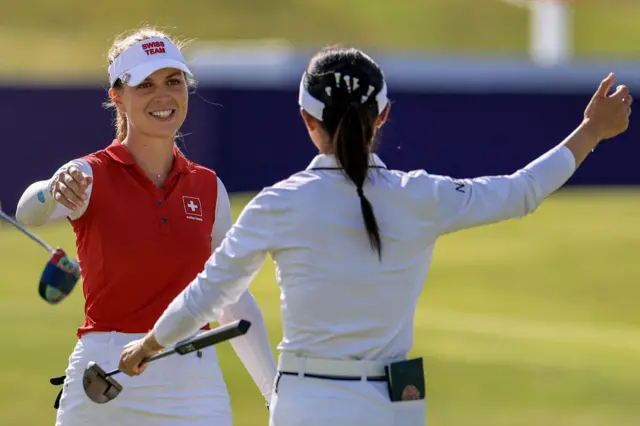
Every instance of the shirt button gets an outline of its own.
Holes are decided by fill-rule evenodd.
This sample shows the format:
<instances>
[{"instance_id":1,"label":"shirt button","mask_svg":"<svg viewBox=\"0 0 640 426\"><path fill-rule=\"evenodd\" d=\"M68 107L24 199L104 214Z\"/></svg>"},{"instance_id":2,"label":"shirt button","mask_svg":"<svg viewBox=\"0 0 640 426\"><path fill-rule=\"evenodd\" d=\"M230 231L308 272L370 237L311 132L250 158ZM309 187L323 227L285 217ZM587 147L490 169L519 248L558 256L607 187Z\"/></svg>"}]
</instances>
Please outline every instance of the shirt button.
<instances>
[{"instance_id":1,"label":"shirt button","mask_svg":"<svg viewBox=\"0 0 640 426\"><path fill-rule=\"evenodd\" d=\"M158 205L162 205L163 201L162 200L158 200Z\"/></svg>"},{"instance_id":2,"label":"shirt button","mask_svg":"<svg viewBox=\"0 0 640 426\"><path fill-rule=\"evenodd\" d=\"M161 219L162 223L166 223L167 221L167 219L165 218L163 218Z\"/></svg>"}]
</instances>

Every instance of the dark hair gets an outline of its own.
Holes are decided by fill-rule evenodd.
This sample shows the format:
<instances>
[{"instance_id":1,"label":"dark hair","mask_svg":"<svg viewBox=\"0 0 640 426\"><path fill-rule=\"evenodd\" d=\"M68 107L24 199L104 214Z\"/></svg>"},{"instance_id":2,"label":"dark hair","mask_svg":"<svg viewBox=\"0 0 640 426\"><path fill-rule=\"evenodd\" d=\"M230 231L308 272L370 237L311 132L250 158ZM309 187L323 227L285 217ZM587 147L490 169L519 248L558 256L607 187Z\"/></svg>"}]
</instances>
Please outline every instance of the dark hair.
<instances>
[{"instance_id":1,"label":"dark hair","mask_svg":"<svg viewBox=\"0 0 640 426\"><path fill-rule=\"evenodd\" d=\"M360 198L364 222L371 246L377 252L380 259L382 254L382 244L378 224L371 204L364 194L363 187L369 171L370 160L377 119L379 114L376 96L382 89L384 84L384 76L379 66L368 56L360 50L352 48L328 48L319 52L311 59L305 75L304 86L309 93L325 105L321 124L331 137L333 152L342 171L355 185L357 194Z\"/></svg>"}]
</instances>

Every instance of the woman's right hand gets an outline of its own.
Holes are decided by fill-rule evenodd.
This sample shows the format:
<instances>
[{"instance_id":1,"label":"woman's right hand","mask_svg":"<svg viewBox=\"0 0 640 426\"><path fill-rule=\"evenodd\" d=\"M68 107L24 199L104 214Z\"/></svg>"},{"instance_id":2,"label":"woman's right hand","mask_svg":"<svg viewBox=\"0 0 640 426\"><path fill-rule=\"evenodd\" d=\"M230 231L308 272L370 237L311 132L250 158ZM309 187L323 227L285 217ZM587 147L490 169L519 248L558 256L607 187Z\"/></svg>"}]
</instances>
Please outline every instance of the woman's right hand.
<instances>
[{"instance_id":1,"label":"woman's right hand","mask_svg":"<svg viewBox=\"0 0 640 426\"><path fill-rule=\"evenodd\" d=\"M615 83L616 76L612 72L601 83L585 110L584 115L585 125L592 131L599 141L612 138L622 133L627 130L629 123L629 117L631 113L631 105L633 101L629 88L625 85L619 85L614 93L608 96L608 93Z\"/></svg>"},{"instance_id":2,"label":"woman's right hand","mask_svg":"<svg viewBox=\"0 0 640 426\"><path fill-rule=\"evenodd\" d=\"M57 202L74 211L77 210L83 206L88 197L86 190L92 182L92 176L86 176L77 166L73 165L65 170L54 176L50 185L50 190L53 197Z\"/></svg>"}]
</instances>

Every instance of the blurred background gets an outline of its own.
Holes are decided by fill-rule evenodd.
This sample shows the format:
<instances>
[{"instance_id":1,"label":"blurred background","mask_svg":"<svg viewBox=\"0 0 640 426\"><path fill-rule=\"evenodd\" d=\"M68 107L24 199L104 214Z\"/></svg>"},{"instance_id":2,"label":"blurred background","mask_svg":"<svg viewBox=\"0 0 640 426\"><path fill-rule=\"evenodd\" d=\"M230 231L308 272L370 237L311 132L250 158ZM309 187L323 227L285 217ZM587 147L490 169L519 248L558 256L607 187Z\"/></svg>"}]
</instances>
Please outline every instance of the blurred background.
<instances>
[{"instance_id":1,"label":"blurred background","mask_svg":"<svg viewBox=\"0 0 640 426\"><path fill-rule=\"evenodd\" d=\"M0 1L0 121L2 130L0 204L11 215L22 192L32 181L49 178L61 164L107 146L114 136L112 113L102 107L108 85L106 53L118 34L149 24L191 42L185 52L200 85L191 97L181 148L190 159L215 169L231 192L235 217L254 192L305 167L315 153L298 114L297 87L306 64L317 48L338 43L363 48L385 69L392 105L390 120L382 131L380 154L389 167L403 170L416 169L459 177L510 173L558 143L579 124L586 104L602 78L612 71L633 90L640 82L640 2L605 0L542 1L458 0L206 0L184 2L44 0ZM526 219L469 230L445 237L438 244L432 268L416 313L415 356L426 357L428 422L434 426L636 426L640 421L640 313L636 307L640 296L640 207L639 128L632 121L627 133L600 145L562 190L548 199L536 213ZM63 374L83 317L82 293L79 289L61 306L47 306L36 296L37 282L47 255L16 230L0 223L0 424L5 426L54 424L53 402L59 389L48 385L49 376ZM267 424L262 398L228 344L220 345L220 357L232 398L236 426ZM281 337L278 291L271 262L267 262L251 287L265 314L274 350ZM74 235L67 222L36 229L39 236L75 255Z\"/></svg>"}]
</instances>

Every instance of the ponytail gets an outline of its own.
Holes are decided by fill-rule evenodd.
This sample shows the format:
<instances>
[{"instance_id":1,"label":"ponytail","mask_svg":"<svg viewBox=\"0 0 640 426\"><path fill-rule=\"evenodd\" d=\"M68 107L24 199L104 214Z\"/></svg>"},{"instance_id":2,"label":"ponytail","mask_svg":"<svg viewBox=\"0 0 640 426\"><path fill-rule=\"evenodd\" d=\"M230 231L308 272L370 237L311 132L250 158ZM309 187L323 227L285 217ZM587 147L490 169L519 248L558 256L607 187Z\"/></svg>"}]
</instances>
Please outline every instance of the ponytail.
<instances>
[{"instance_id":1,"label":"ponytail","mask_svg":"<svg viewBox=\"0 0 640 426\"><path fill-rule=\"evenodd\" d=\"M319 122L329 136L331 145L330 150L345 177L352 181L359 199L364 223L371 247L378 254L378 258L382 260L382 242L378 225L372 206L364 192L364 185L369 172L372 155L374 138L378 125L378 119L388 106L387 89L381 69L370 57L360 50L353 48L336 48L321 49L311 60L301 80L298 103L304 111Z\"/></svg>"},{"instance_id":2,"label":"ponytail","mask_svg":"<svg viewBox=\"0 0 640 426\"><path fill-rule=\"evenodd\" d=\"M374 135L375 121L371 114L366 110L366 106L356 102L351 102L339 122L332 141L333 151L340 166L349 179L355 184L357 196L359 196L364 223L371 247L378 253L379 260L382 256L382 244L377 221L371 204L364 194L363 187L369 171L370 145Z\"/></svg>"}]
</instances>

